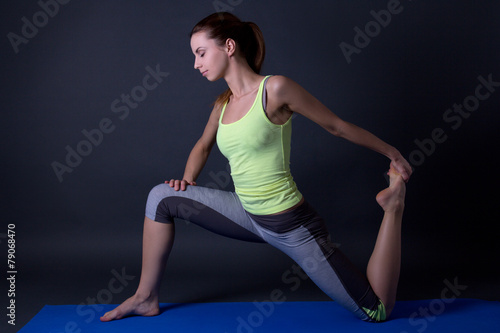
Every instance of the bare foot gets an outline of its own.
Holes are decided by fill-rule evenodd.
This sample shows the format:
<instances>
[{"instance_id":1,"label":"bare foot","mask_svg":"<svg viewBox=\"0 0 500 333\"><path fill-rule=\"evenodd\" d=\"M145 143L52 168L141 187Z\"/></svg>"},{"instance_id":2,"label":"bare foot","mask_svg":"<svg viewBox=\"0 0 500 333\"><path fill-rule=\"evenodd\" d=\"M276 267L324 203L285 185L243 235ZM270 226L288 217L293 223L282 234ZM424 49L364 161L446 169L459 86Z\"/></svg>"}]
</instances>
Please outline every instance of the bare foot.
<instances>
[{"instance_id":1,"label":"bare foot","mask_svg":"<svg viewBox=\"0 0 500 333\"><path fill-rule=\"evenodd\" d=\"M115 309L104 314L100 319L102 322L106 322L123 318L130 315L151 316L157 316L160 312L158 300L156 299L147 298L147 299L134 295L125 301Z\"/></svg>"},{"instance_id":2,"label":"bare foot","mask_svg":"<svg viewBox=\"0 0 500 333\"><path fill-rule=\"evenodd\" d=\"M395 169L391 168L388 173L390 179L390 183L389 187L383 190L377 194L376 199L379 204L385 212L402 212L404 208L404 202L406 187L404 181L402 177Z\"/></svg>"}]
</instances>

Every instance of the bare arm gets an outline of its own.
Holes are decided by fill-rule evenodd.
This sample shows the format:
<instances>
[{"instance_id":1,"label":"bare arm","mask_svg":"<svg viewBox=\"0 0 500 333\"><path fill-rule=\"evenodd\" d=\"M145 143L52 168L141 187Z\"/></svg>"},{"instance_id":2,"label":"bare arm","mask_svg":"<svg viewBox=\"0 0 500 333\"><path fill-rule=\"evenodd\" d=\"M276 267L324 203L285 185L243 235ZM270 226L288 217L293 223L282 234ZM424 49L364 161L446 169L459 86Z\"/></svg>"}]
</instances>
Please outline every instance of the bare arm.
<instances>
[{"instance_id":1,"label":"bare arm","mask_svg":"<svg viewBox=\"0 0 500 333\"><path fill-rule=\"evenodd\" d=\"M275 99L280 108L276 112L280 109L289 110L303 115L321 126L333 135L346 139L354 143L373 150L386 156L391 160L391 164L403 177L406 182L409 178L412 170L409 164L403 157L397 149L383 141L368 131L343 120L333 113L329 109L303 88L292 80L283 76L274 76L269 79L267 88L269 97Z\"/></svg>"},{"instance_id":2,"label":"bare arm","mask_svg":"<svg viewBox=\"0 0 500 333\"><path fill-rule=\"evenodd\" d=\"M170 184L170 186L175 188L175 190L185 190L187 185L196 185L196 180L201 172L207 160L213 146L216 140L216 135L218 127L218 121L221 111L214 107L203 133L191 151L187 161L184 173L182 180L172 180L165 182Z\"/></svg>"}]
</instances>

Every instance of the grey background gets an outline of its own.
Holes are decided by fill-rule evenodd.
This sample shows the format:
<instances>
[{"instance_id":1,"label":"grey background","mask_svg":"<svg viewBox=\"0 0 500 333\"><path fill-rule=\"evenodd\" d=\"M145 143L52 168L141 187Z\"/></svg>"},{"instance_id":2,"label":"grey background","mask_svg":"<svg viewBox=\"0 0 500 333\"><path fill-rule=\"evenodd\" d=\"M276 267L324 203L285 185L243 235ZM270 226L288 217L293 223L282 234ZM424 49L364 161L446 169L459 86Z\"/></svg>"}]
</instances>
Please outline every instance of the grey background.
<instances>
[{"instance_id":1,"label":"grey background","mask_svg":"<svg viewBox=\"0 0 500 333\"><path fill-rule=\"evenodd\" d=\"M140 275L142 219L148 190L166 179L181 177L189 151L201 134L217 94L225 89L225 82L209 83L194 70L188 35L195 23L216 10L212 1L69 1L15 52L7 36L11 32L21 36L24 16L31 22L41 7L36 1L1 2L1 53L2 221L0 236L3 263L7 254L7 224L16 224L16 277L17 331L46 304L83 304L88 321L102 313L88 305L93 298L106 303L120 303L134 292ZM498 179L497 163L500 93L498 88L455 130L442 118L445 111L474 93L480 76L500 82L498 3L493 1L401 1L402 10L348 63L338 44L354 42L355 30L374 20L369 11L386 9L389 1L223 1L241 20L257 22L265 36L267 51L263 74L283 74L298 82L342 118L367 129L398 148L406 158L414 157L415 174L408 185L403 234L403 260L399 299L439 298L448 278L468 287L460 296L499 300L497 223ZM387 184L383 176L390 163L385 157L332 136L302 116L294 118L291 169L300 190L327 221L334 240L360 268L364 269L374 244L382 214L373 197ZM292 260L268 246L240 242L213 235L193 225L178 222L176 242L162 289L162 302L238 301L267 300L274 289L280 289L288 300L328 300L313 284L294 273ZM85 138L81 131L94 129L107 117L115 128L60 182L51 165L55 161L65 164L66 146L75 148ZM113 101L142 83L148 65L170 74L122 120L110 109ZM225 159L215 147L198 183L229 190ZM441 128L448 139L417 164L415 140L429 139L434 129ZM109 292L114 270L135 277ZM7 303L5 279L0 292L2 309ZM1 326L7 327L4 313Z\"/></svg>"}]
</instances>

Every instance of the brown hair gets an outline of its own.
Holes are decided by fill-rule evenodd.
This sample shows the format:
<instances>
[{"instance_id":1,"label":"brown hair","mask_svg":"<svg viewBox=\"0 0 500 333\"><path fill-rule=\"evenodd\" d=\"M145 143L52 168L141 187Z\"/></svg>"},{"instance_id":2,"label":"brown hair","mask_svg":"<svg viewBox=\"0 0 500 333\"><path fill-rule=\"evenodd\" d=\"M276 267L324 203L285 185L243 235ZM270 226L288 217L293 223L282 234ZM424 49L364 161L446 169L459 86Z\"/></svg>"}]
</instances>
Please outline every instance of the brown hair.
<instances>
[{"instance_id":1,"label":"brown hair","mask_svg":"<svg viewBox=\"0 0 500 333\"><path fill-rule=\"evenodd\" d=\"M215 39L220 46L225 45L227 39L230 38L234 40L238 46L241 53L246 59L253 71L259 74L265 57L265 45L263 35L259 27L254 22L242 22L239 18L232 14L227 12L219 12L208 16L195 25L190 34L190 38L194 34L202 31L207 32L210 39ZM227 102L232 94L231 90L228 89L218 97L214 104L220 106Z\"/></svg>"}]
</instances>

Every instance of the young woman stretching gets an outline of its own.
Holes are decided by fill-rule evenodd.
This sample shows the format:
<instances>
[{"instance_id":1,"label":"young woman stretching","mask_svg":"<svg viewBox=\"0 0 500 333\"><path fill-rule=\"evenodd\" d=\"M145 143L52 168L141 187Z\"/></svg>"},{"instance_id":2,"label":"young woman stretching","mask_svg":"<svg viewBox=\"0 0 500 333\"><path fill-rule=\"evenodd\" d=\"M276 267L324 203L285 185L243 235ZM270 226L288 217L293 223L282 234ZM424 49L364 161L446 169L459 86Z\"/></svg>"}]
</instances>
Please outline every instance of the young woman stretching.
<instances>
[{"instance_id":1,"label":"young woman stretching","mask_svg":"<svg viewBox=\"0 0 500 333\"><path fill-rule=\"evenodd\" d=\"M411 175L411 167L398 151L369 132L342 120L294 81L282 76L259 76L265 52L264 41L260 30L254 23L241 21L231 13L215 13L200 21L191 31L191 47L195 57L194 67L211 82L223 78L230 88L218 98L202 135L190 153L182 180L170 180L153 188L148 197L144 224L142 273L136 294L102 317L101 321L110 321L130 315L154 316L159 314L159 293L161 278L174 241L174 218L184 219L222 235L242 240L268 243L290 256L327 295L361 319L367 321L384 321L394 308L400 269L400 240L405 191L405 183ZM325 223L303 197L292 178L289 167L292 113L297 112L318 124L332 134L381 153L391 160L389 173L390 185L375 198L385 212L373 252L369 261L366 276L359 272L330 240ZM196 186L196 180L204 166L215 141L230 164L235 193Z\"/></svg>"}]
</instances>

